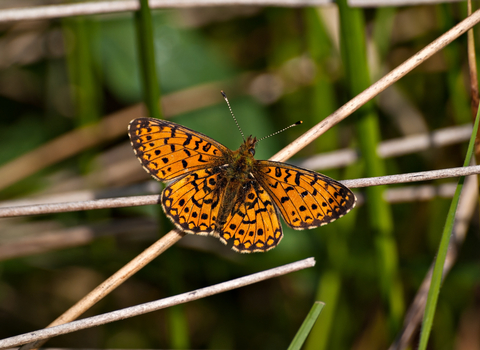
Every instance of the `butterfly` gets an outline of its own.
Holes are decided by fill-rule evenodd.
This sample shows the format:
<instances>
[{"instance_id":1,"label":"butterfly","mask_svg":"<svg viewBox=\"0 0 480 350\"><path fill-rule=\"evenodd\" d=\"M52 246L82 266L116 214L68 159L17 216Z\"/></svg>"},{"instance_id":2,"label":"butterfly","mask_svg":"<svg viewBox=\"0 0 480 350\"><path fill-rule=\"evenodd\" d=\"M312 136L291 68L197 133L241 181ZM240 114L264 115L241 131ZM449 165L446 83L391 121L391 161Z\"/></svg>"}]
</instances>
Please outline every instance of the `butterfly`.
<instances>
[{"instance_id":1,"label":"butterfly","mask_svg":"<svg viewBox=\"0 0 480 350\"><path fill-rule=\"evenodd\" d=\"M315 228L332 222L349 212L355 205L356 200L354 194L342 184L324 175L284 163L254 159L255 149L258 140L250 135L237 150L233 151L206 135L170 121L148 118L136 118L129 123L129 134L135 154L146 171L157 180L171 183L166 186L161 195L161 204L167 216L177 228L188 233L202 235L211 235L220 239L224 243L233 242L232 249L241 253L264 252L276 247L283 237L282 228L279 218L280 214L288 226L298 230Z\"/></svg>"}]
</instances>

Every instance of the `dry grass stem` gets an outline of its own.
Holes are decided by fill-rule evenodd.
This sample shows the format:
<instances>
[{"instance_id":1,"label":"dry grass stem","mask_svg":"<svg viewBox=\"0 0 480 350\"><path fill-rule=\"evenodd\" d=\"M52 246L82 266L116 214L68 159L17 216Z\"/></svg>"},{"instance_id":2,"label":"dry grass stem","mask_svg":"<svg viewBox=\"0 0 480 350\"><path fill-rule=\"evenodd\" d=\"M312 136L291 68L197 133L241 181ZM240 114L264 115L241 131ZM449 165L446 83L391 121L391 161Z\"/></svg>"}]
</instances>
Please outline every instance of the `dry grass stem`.
<instances>
[{"instance_id":1,"label":"dry grass stem","mask_svg":"<svg viewBox=\"0 0 480 350\"><path fill-rule=\"evenodd\" d=\"M447 198L452 198L454 194L456 189L457 183L447 183L436 186L431 185L415 186L408 186L397 188L391 188L384 191L384 199L389 203L401 203L417 201L425 201L430 200L436 197Z\"/></svg>"},{"instance_id":2,"label":"dry grass stem","mask_svg":"<svg viewBox=\"0 0 480 350\"><path fill-rule=\"evenodd\" d=\"M480 21L480 10L478 10L431 43L365 90L356 96L333 113L294 141L271 158L271 160L278 161L284 161L288 159L300 150L313 141L329 129L350 115L360 107L383 91L422 63L475 25Z\"/></svg>"},{"instance_id":3,"label":"dry grass stem","mask_svg":"<svg viewBox=\"0 0 480 350\"><path fill-rule=\"evenodd\" d=\"M444 266L443 275L443 279L448 273L456 260L458 249L464 241L467 231L469 222L470 222L477 203L478 193L478 180L476 176L471 176L466 179L464 187L462 191L459 205L456 213L456 217L452 236L450 240L450 244ZM407 348L416 332L422 320L433 270L433 263L432 263L414 299L407 312L404 322L404 327L395 341L389 348L389 350L402 350Z\"/></svg>"},{"instance_id":4,"label":"dry grass stem","mask_svg":"<svg viewBox=\"0 0 480 350\"><path fill-rule=\"evenodd\" d=\"M58 326L28 333L0 340L0 349L12 347L27 343L34 342L33 344L38 344L42 340L63 334L72 332L139 315L210 296L216 294L245 286L289 273L314 266L315 262L314 258L309 258L250 275L225 282L167 298L123 309Z\"/></svg>"},{"instance_id":5,"label":"dry grass stem","mask_svg":"<svg viewBox=\"0 0 480 350\"><path fill-rule=\"evenodd\" d=\"M149 205L155 205L160 203L159 195L147 195L143 196L136 196L115 198L86 201L62 203L24 206L5 208L0 208L0 218L56 213L73 211L123 207ZM377 177L365 178L350 180L345 180L339 181L348 187L353 188L413 182L471 175L480 173L480 166L470 166L468 167L463 167L438 170Z\"/></svg>"},{"instance_id":6,"label":"dry grass stem","mask_svg":"<svg viewBox=\"0 0 480 350\"><path fill-rule=\"evenodd\" d=\"M141 116L143 113L143 107L138 104L106 117L98 124L87 126L64 134L26 154L15 159L5 164L0 167L0 190L44 168L61 160L72 156L82 151L100 143L114 138L125 133L125 125L135 116Z\"/></svg>"},{"instance_id":7,"label":"dry grass stem","mask_svg":"<svg viewBox=\"0 0 480 350\"><path fill-rule=\"evenodd\" d=\"M385 201L392 204L399 203L413 202L424 201L428 201L436 197L445 198L452 198L456 189L457 183L447 183L436 186L432 185L410 186L399 187L386 189L383 193L383 197ZM363 205L365 201L364 195L361 191L356 193L357 202L357 206Z\"/></svg>"},{"instance_id":8,"label":"dry grass stem","mask_svg":"<svg viewBox=\"0 0 480 350\"><path fill-rule=\"evenodd\" d=\"M468 56L469 70L471 93L472 115L474 120L479 104L479 97L477 68L475 48L474 33L473 29L468 30ZM472 14L472 1L468 0L468 15Z\"/></svg>"},{"instance_id":9,"label":"dry grass stem","mask_svg":"<svg viewBox=\"0 0 480 350\"><path fill-rule=\"evenodd\" d=\"M475 120L479 105L479 98L478 77L476 57L475 49L474 32L471 28L468 32L467 48L468 56L469 72L470 84L471 106L472 116L473 120ZM475 142L475 153L477 156L480 155L480 136L478 131ZM472 5L471 0L467 0L468 12L469 16L472 11Z\"/></svg>"},{"instance_id":10,"label":"dry grass stem","mask_svg":"<svg viewBox=\"0 0 480 350\"><path fill-rule=\"evenodd\" d=\"M346 186L352 188L365 187L372 186L414 182L432 180L450 177L455 177L472 175L480 173L480 166L471 166L467 167L451 168L446 169L430 171L385 176L377 177L365 178L350 180L345 180L339 181Z\"/></svg>"},{"instance_id":11,"label":"dry grass stem","mask_svg":"<svg viewBox=\"0 0 480 350\"><path fill-rule=\"evenodd\" d=\"M0 23L5 22L59 18L69 17L83 15L87 15L135 11L139 9L139 2L135 0L124 0L122 1L109 1L87 2L75 4L40 6L32 8L21 8L4 10L0 11ZM334 0L149 0L149 4L151 8L182 8L201 7L224 6L267 6L290 7L319 6L332 4Z\"/></svg>"},{"instance_id":12,"label":"dry grass stem","mask_svg":"<svg viewBox=\"0 0 480 350\"><path fill-rule=\"evenodd\" d=\"M433 148L446 146L469 140L472 132L472 124L449 127L426 134L414 135L396 139L385 141L378 145L377 152L380 157L386 158L405 155ZM358 152L353 149L342 149L309 157L304 159L296 159L289 162L298 166L319 171L320 170L336 168L346 166L355 162L360 158Z\"/></svg>"},{"instance_id":13,"label":"dry grass stem","mask_svg":"<svg viewBox=\"0 0 480 350\"><path fill-rule=\"evenodd\" d=\"M74 202L108 198L129 196L141 194L157 194L161 192L161 183L152 179L144 182L122 187L105 188L98 190L82 190L51 194L45 194L27 198L22 198L4 201L0 201L0 208L4 208L16 206L22 206L44 204L52 204L64 202Z\"/></svg>"},{"instance_id":14,"label":"dry grass stem","mask_svg":"<svg viewBox=\"0 0 480 350\"><path fill-rule=\"evenodd\" d=\"M385 158L404 155L411 153L429 149L436 147L441 147L454 144L468 140L471 135L472 128L471 123L459 126L454 126L438 130L431 133L416 135L385 141L380 144L377 151L380 156ZM105 189L97 191L90 190L66 192L58 194L38 196L34 198L26 199L19 199L0 202L0 208L41 204L68 202L83 201L105 198L129 196L137 194L152 194L159 193L161 189L157 181L151 181L120 188ZM313 169L318 171L346 166L354 162L359 159L358 151L351 149L343 149L317 155L302 159L295 159L289 162L289 163L309 169Z\"/></svg>"},{"instance_id":15,"label":"dry grass stem","mask_svg":"<svg viewBox=\"0 0 480 350\"><path fill-rule=\"evenodd\" d=\"M459 2L464 0L349 0L349 5L353 7L384 7L389 6L393 7L404 6L429 5L452 2Z\"/></svg>"},{"instance_id":16,"label":"dry grass stem","mask_svg":"<svg viewBox=\"0 0 480 350\"><path fill-rule=\"evenodd\" d=\"M106 1L88 2L75 4L40 6L32 8L27 8L9 9L0 11L0 23L5 22L59 18L76 16L135 11L139 9L138 1L134 0L124 0L122 1ZM293 7L322 6L334 4L334 0L149 0L150 8L178 8L201 7L224 6L260 6ZM408 6L443 3L450 2L456 2L461 0L349 0L350 5L356 7Z\"/></svg>"},{"instance_id":17,"label":"dry grass stem","mask_svg":"<svg viewBox=\"0 0 480 350\"><path fill-rule=\"evenodd\" d=\"M38 233L14 240L6 241L0 241L0 261L38 254L45 253L52 250L68 248L88 244L97 238L109 235L116 235L127 233L141 239L152 239L154 233L158 227L158 223L148 218L135 219L117 220L108 224L94 225L84 225L52 231L47 231ZM447 183L436 186L431 185L413 186L409 186L387 189L384 193L384 199L390 203L402 203L418 201L427 201L436 197L447 198L451 198L455 191L457 183ZM364 201L362 193L357 193L357 206L361 206Z\"/></svg>"},{"instance_id":18,"label":"dry grass stem","mask_svg":"<svg viewBox=\"0 0 480 350\"><path fill-rule=\"evenodd\" d=\"M70 202L24 206L5 208L0 208L0 217L11 217L27 215L34 215L50 213L68 212L73 211L123 207L149 205L154 205L160 203L159 195L146 195L144 196L120 197L116 198L93 200L88 201Z\"/></svg>"},{"instance_id":19,"label":"dry grass stem","mask_svg":"<svg viewBox=\"0 0 480 350\"><path fill-rule=\"evenodd\" d=\"M47 327L52 327L70 322L74 320L120 285L127 279L155 258L182 238L186 234L176 230L172 230L140 254L102 283L50 324ZM17 345L24 344L28 342L35 341L34 343L27 344L22 347L22 350L37 348L41 346L46 340L37 340L49 338L48 334L47 336L35 338L15 344ZM0 344L0 349L4 346Z\"/></svg>"},{"instance_id":20,"label":"dry grass stem","mask_svg":"<svg viewBox=\"0 0 480 350\"><path fill-rule=\"evenodd\" d=\"M79 246L88 244L99 237L118 235L124 233L137 236L142 235L142 239L147 237L147 231L152 233L148 238L152 238L153 232L158 231L158 223L151 219L143 218L136 218L134 219L118 219L107 224L87 225L76 226L74 227L37 233L13 240L4 241L0 241L0 261L26 256L43 253L53 250Z\"/></svg>"}]
</instances>

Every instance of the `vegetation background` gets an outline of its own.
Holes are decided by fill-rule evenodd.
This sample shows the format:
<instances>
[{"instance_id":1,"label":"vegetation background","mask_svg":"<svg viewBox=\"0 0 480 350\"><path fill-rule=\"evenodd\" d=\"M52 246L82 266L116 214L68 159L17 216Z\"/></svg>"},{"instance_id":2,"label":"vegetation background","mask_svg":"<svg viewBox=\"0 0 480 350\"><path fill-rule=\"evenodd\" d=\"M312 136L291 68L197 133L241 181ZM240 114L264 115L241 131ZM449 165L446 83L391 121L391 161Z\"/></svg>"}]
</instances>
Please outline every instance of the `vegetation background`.
<instances>
[{"instance_id":1,"label":"vegetation background","mask_svg":"<svg viewBox=\"0 0 480 350\"><path fill-rule=\"evenodd\" d=\"M212 237L187 236L148 265L85 314L94 315L200 288L311 256L318 262L313 268L190 303L52 339L47 346L67 348L286 349L315 300L327 303L304 349L386 349L400 331L405 313L435 256L451 199L438 196L427 201L411 200L390 205L379 197L384 188L355 191L369 198L339 222L310 231L292 231L284 225L285 237L278 247L264 254L239 255ZM315 8L234 7L152 10L156 63L165 117L214 138L233 150L243 141L219 92L225 90L245 135L264 136L302 119L303 124L258 144L256 159L267 159L341 106L345 102L466 17L466 2L423 6L350 9L343 0L337 5ZM146 174L134 156L126 133L129 120L141 115L132 107L143 101L136 30L132 12L48 20L0 23L0 198L5 201L60 195L64 201L161 192L161 188ZM172 228L157 205L1 219L0 233L0 339L42 328ZM462 166L467 141L442 148L433 148L381 161L367 152L383 141L471 123L466 36L462 36L343 122L303 149L291 162L299 162L318 153L345 148L361 149L361 158L339 169L322 169L322 173L339 180L376 175L404 173ZM474 216L456 264L443 283L430 341L429 349L480 349L480 287L478 215ZM13 162L63 137L64 144L19 165ZM29 253L11 254L13 247L35 246ZM102 125L93 136L79 133L92 125ZM441 180L433 185L450 183L454 180ZM28 7L39 2L21 1Z\"/></svg>"}]
</instances>

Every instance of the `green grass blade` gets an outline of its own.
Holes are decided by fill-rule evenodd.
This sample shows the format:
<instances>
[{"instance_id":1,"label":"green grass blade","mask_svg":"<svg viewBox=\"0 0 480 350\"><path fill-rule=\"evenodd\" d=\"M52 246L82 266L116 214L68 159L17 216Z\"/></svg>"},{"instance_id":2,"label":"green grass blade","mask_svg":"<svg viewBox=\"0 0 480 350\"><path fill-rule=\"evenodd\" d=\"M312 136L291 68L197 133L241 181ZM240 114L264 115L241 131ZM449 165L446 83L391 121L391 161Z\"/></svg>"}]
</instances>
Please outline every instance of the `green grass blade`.
<instances>
[{"instance_id":1,"label":"green grass blade","mask_svg":"<svg viewBox=\"0 0 480 350\"><path fill-rule=\"evenodd\" d=\"M72 18L65 18L62 22L66 35L71 35L76 39L68 43L67 58L70 79L73 89L72 89L78 125L83 126L98 121L101 114L99 106L99 97L100 93L99 84L95 76L94 67L91 50L91 38L94 33L93 21L82 16Z\"/></svg>"},{"instance_id":2,"label":"green grass blade","mask_svg":"<svg viewBox=\"0 0 480 350\"><path fill-rule=\"evenodd\" d=\"M79 16L80 17L66 18L62 20L64 35L73 37L75 39L71 41L67 41L67 48L66 53L72 97L75 109L75 117L76 125L83 126L98 122L101 115L101 83L95 68L92 52L92 39L96 34L96 30L95 21L87 17ZM91 149L82 153L78 158L79 167L83 173L88 173L91 169L91 162L94 157L95 151ZM97 214L86 214L90 216Z\"/></svg>"},{"instance_id":3,"label":"green grass blade","mask_svg":"<svg viewBox=\"0 0 480 350\"><path fill-rule=\"evenodd\" d=\"M329 306L322 314L321 322L316 323L313 327L310 335L306 343L305 350L323 350L328 348L329 342L331 337L332 329L334 325L335 315L338 311L338 305L341 293L342 285L342 276L337 269L329 269L321 275L318 285L317 300L320 296Z\"/></svg>"},{"instance_id":4,"label":"green grass blade","mask_svg":"<svg viewBox=\"0 0 480 350\"><path fill-rule=\"evenodd\" d=\"M291 343L287 350L299 350L303 345L308 335L309 334L325 304L322 302L316 301L311 309Z\"/></svg>"},{"instance_id":5,"label":"green grass blade","mask_svg":"<svg viewBox=\"0 0 480 350\"><path fill-rule=\"evenodd\" d=\"M379 268L378 272L381 291L388 308L390 329L392 334L399 328L404 310L403 295L403 290L400 283L398 268L398 262L396 242L393 236L393 220L390 206L383 198L384 186L375 186L365 189L368 199L366 203L369 216L370 230L374 237ZM342 55L346 73L346 77L351 96L357 95L371 85L366 51L365 26L362 9L349 7L346 0L337 1L339 7ZM380 140L380 130L378 118L374 105L371 100L356 112L357 136L360 150L365 166L365 175L369 177L386 175L384 161L378 157L376 150Z\"/></svg>"},{"instance_id":6,"label":"green grass blade","mask_svg":"<svg viewBox=\"0 0 480 350\"><path fill-rule=\"evenodd\" d=\"M422 329L420 339L419 350L424 350L426 349L429 337L431 331L442 280L443 274L443 270L455 219L456 211L463 186L465 177L461 177L457 186L456 191L451 203L442 235L434 267L424 315ZM469 143L466 157L464 163L464 167L469 165L471 159L474 151L475 141L479 123L479 109L477 113L473 130Z\"/></svg>"},{"instance_id":7,"label":"green grass blade","mask_svg":"<svg viewBox=\"0 0 480 350\"><path fill-rule=\"evenodd\" d=\"M156 70L154 46L153 30L151 14L148 4L148 0L140 0L141 7L139 11L135 12L135 18L140 65L141 71L144 100L146 106L150 117L155 118L162 118L160 104L159 106L160 90L157 78L157 74Z\"/></svg>"}]
</instances>

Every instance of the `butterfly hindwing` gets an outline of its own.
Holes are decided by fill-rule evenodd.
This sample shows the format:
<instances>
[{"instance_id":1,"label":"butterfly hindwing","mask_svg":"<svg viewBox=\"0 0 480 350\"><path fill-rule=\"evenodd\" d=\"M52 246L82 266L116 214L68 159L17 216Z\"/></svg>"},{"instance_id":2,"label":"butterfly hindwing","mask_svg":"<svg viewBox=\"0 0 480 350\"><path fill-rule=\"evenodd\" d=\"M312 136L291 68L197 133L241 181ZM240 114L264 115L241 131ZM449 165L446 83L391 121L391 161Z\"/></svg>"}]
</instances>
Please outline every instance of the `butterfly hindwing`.
<instances>
[{"instance_id":1,"label":"butterfly hindwing","mask_svg":"<svg viewBox=\"0 0 480 350\"><path fill-rule=\"evenodd\" d=\"M212 169L202 169L191 173L176 181L165 188L162 194L161 201L163 207L166 214L175 224L178 228L189 233L198 234L214 234L215 226L224 194L221 183L222 179L219 174Z\"/></svg>"},{"instance_id":2,"label":"butterfly hindwing","mask_svg":"<svg viewBox=\"0 0 480 350\"><path fill-rule=\"evenodd\" d=\"M233 209L219 233L220 239L226 243L232 239L233 245L232 249L242 253L257 252L263 252L271 249L277 246L283 236L281 225L275 208L268 193L254 180L246 183L241 191L237 196L236 204Z\"/></svg>"},{"instance_id":3,"label":"butterfly hindwing","mask_svg":"<svg viewBox=\"0 0 480 350\"><path fill-rule=\"evenodd\" d=\"M172 122L158 119L148 118L138 118L131 121L129 127L129 134L133 148L137 157L147 172L159 181L167 181L196 170L211 167L224 159L224 154L231 151L227 148L216 141L202 134Z\"/></svg>"},{"instance_id":4,"label":"butterfly hindwing","mask_svg":"<svg viewBox=\"0 0 480 350\"><path fill-rule=\"evenodd\" d=\"M269 161L258 161L254 176L270 195L277 206L285 221L289 226L295 229L306 229L313 228L327 224L341 217L350 211L355 205L355 196L349 189L338 182L324 175L308 170L282 163Z\"/></svg>"}]
</instances>

